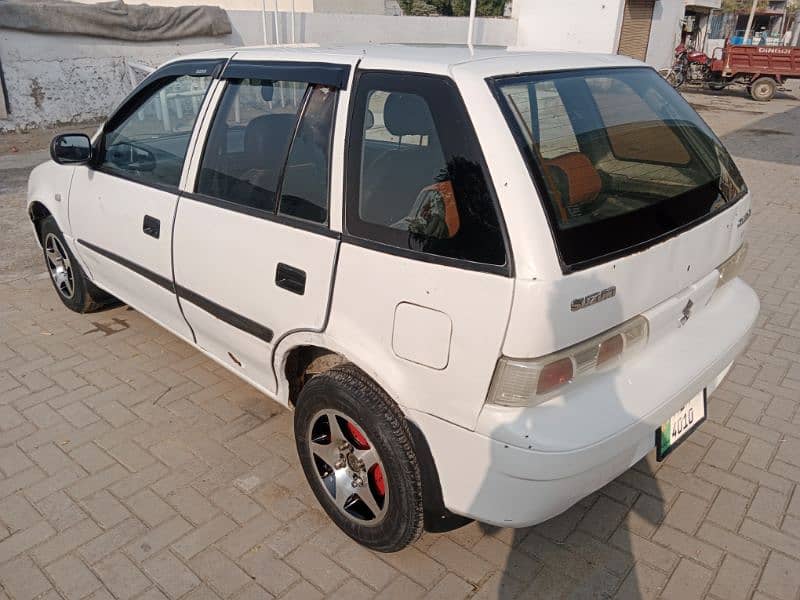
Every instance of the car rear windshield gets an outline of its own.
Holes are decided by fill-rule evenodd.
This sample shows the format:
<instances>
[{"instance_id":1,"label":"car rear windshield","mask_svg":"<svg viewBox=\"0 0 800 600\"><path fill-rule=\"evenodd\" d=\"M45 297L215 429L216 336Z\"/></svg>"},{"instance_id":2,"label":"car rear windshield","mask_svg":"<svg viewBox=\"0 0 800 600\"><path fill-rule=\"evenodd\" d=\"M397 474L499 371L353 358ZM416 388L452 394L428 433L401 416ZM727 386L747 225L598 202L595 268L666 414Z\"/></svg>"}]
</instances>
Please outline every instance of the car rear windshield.
<instances>
[{"instance_id":1,"label":"car rear windshield","mask_svg":"<svg viewBox=\"0 0 800 600\"><path fill-rule=\"evenodd\" d=\"M653 70L645 67L586 70L498 77L489 81L525 157L544 202L565 271L580 269L647 246L705 219L735 202L747 191L741 176L723 145L687 102Z\"/></svg>"}]
</instances>

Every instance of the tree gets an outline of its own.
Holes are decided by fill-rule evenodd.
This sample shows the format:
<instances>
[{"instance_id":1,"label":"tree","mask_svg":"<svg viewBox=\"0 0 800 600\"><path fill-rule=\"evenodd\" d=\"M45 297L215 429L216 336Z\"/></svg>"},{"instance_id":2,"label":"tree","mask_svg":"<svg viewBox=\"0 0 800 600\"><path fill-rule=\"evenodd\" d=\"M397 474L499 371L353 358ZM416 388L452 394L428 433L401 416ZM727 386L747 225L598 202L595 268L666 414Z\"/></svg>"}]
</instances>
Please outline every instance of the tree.
<instances>
[{"instance_id":1,"label":"tree","mask_svg":"<svg viewBox=\"0 0 800 600\"><path fill-rule=\"evenodd\" d=\"M405 15L418 15L465 16L469 15L470 4L469 0L398 0ZM476 16L489 17L503 16L506 0L477 0Z\"/></svg>"},{"instance_id":2,"label":"tree","mask_svg":"<svg viewBox=\"0 0 800 600\"><path fill-rule=\"evenodd\" d=\"M721 9L724 12L749 12L752 6L752 0L722 0ZM757 8L759 10L763 10L767 8L768 4L767 0L759 0Z\"/></svg>"}]
</instances>

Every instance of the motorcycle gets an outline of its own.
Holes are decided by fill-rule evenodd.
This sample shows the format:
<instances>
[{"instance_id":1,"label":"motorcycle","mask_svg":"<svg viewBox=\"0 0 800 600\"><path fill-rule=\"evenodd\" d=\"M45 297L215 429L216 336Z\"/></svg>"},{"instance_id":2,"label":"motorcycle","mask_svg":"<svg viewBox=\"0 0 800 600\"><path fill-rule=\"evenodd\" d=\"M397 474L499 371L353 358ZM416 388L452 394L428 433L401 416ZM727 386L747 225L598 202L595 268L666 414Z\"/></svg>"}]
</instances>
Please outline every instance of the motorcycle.
<instances>
[{"instance_id":1,"label":"motorcycle","mask_svg":"<svg viewBox=\"0 0 800 600\"><path fill-rule=\"evenodd\" d=\"M693 49L681 43L675 48L673 64L665 76L666 80L676 89L685 83L696 84L710 82L712 73L711 70L711 58L704 53Z\"/></svg>"}]
</instances>

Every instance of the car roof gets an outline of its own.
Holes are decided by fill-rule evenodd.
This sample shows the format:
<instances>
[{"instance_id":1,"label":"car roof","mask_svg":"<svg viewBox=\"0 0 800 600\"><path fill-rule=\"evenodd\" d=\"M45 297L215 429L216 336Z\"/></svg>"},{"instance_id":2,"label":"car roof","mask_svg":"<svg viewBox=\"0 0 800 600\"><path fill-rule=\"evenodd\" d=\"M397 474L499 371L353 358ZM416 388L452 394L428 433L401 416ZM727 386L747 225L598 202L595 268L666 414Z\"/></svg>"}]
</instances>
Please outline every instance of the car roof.
<instances>
[{"instance_id":1,"label":"car roof","mask_svg":"<svg viewBox=\"0 0 800 600\"><path fill-rule=\"evenodd\" d=\"M312 44L291 45L255 46L230 49L223 49L182 57L178 60L197 58L233 58L239 60L330 62L345 61L349 63L360 61L359 67L363 69L380 69L439 74L449 74L455 67L484 75L494 75L605 67L642 66L642 62L623 56L573 52L534 51L520 48L493 46L439 45L433 44L357 44L324 46Z\"/></svg>"}]
</instances>

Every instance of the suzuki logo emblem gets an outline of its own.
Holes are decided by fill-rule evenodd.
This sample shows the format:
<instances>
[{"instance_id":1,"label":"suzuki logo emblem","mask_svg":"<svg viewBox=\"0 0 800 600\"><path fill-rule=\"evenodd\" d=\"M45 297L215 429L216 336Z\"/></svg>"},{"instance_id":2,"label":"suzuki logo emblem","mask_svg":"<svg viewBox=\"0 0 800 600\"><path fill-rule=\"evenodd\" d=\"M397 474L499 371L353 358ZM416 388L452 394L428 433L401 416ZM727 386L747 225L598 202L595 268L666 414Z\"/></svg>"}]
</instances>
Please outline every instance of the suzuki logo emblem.
<instances>
[{"instance_id":1,"label":"suzuki logo emblem","mask_svg":"<svg viewBox=\"0 0 800 600\"><path fill-rule=\"evenodd\" d=\"M690 298L685 306L682 311L683 316L680 320L680 326L682 326L690 319L691 315L692 308L694 304Z\"/></svg>"}]
</instances>

